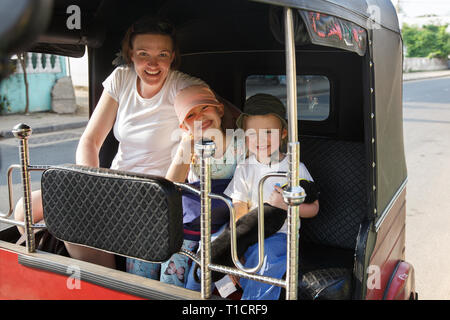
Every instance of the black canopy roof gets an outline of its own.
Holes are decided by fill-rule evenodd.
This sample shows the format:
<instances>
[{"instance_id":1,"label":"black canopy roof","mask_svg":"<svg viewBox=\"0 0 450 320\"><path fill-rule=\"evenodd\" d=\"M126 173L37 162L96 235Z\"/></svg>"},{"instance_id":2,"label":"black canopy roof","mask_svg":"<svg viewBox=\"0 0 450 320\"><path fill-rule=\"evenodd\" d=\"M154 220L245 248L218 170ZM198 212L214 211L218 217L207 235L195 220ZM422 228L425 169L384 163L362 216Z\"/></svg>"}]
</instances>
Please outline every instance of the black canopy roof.
<instances>
[{"instance_id":1,"label":"black canopy roof","mask_svg":"<svg viewBox=\"0 0 450 320\"><path fill-rule=\"evenodd\" d=\"M237 0L229 0L225 1L213 0L206 1L200 0L172 0L168 1L160 0L149 1L135 0L131 2L120 0L59 0L54 2L54 6L50 25L34 46L33 51L56 53L79 57L83 55L85 46L96 47L102 44L106 32L121 32L134 21L141 16L147 14L158 14L168 16L177 26L185 24L188 20L191 24L198 19L208 17L213 21L216 17L222 20L224 16L231 18L236 17L242 17L242 19L235 18L233 22L241 23L247 28L245 14L257 18L257 14L262 6L257 3L262 3L275 6L286 6L303 10L314 11L331 15L350 21L366 29L374 28L381 28L400 33L396 12L390 0L251 0L247 1ZM67 8L72 4L79 5L82 18L82 25L80 30L71 30L67 28L66 21L68 17ZM234 28L228 25L223 28Z\"/></svg>"},{"instance_id":2,"label":"black canopy roof","mask_svg":"<svg viewBox=\"0 0 450 320\"><path fill-rule=\"evenodd\" d=\"M266 3L274 5L285 6L300 9L315 11L328 14L359 24L360 26L368 28L375 23L384 28L400 33L398 20L396 12L390 0L313 0L315 1L307 0L251 0L254 1Z\"/></svg>"}]
</instances>

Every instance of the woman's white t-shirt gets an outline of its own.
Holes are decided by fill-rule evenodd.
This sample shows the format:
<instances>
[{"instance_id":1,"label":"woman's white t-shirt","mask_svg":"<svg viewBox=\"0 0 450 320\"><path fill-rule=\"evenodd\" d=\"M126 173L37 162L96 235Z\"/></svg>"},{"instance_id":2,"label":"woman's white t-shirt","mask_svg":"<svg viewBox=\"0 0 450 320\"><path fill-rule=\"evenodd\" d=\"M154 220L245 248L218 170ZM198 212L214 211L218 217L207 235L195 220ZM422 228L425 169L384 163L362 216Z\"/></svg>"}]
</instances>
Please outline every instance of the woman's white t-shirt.
<instances>
[{"instance_id":1,"label":"woman's white t-shirt","mask_svg":"<svg viewBox=\"0 0 450 320\"><path fill-rule=\"evenodd\" d=\"M113 130L115 138L119 141L118 151L111 165L112 169L165 176L172 159L172 153L180 141L181 133L177 117L174 108L174 100L179 91L191 85L206 84L201 80L177 71L170 70L162 88L154 97L147 99L141 97L137 90L137 75L133 67L121 66L116 68L103 83L104 90L117 101L119 105Z\"/></svg>"},{"instance_id":2,"label":"woman's white t-shirt","mask_svg":"<svg viewBox=\"0 0 450 320\"><path fill-rule=\"evenodd\" d=\"M224 192L224 194L230 197L234 201L241 201L247 203L250 211L258 207L259 181L265 174L279 172L287 172L289 168L288 159L287 155L282 161L272 165L266 165L257 161L256 157L252 154L246 159L244 163L237 166L234 176L232 180ZM271 194L274 190L274 186L277 184L281 186L287 183L287 178L281 177L269 177L265 182L263 186L263 202L267 202ZM299 171L299 178L313 181L312 177L304 164L300 162ZM287 233L287 223L285 222L279 232Z\"/></svg>"}]
</instances>

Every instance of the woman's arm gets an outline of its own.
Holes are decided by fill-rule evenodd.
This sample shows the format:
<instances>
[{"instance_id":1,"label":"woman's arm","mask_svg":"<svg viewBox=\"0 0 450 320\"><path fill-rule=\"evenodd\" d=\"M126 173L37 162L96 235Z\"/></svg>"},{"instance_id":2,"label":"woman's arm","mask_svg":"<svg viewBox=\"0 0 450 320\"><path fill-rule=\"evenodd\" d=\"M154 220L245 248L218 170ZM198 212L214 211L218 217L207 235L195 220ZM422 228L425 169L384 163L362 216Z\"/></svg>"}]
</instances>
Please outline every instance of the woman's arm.
<instances>
[{"instance_id":1,"label":"woman's arm","mask_svg":"<svg viewBox=\"0 0 450 320\"><path fill-rule=\"evenodd\" d=\"M103 92L95 109L79 142L76 152L76 163L82 165L94 167L99 167L99 151L106 137L114 124L118 108L118 102L111 97L105 90Z\"/></svg>"},{"instance_id":2,"label":"woman's arm","mask_svg":"<svg viewBox=\"0 0 450 320\"><path fill-rule=\"evenodd\" d=\"M114 124L118 108L118 103L107 93L104 90L95 109L81 138L76 151L76 163L82 165L94 167L99 167L99 151L107 135ZM111 268L115 268L115 258L113 254L108 253L91 248L84 247L77 245L65 242L66 248L72 258L102 265Z\"/></svg>"}]
</instances>

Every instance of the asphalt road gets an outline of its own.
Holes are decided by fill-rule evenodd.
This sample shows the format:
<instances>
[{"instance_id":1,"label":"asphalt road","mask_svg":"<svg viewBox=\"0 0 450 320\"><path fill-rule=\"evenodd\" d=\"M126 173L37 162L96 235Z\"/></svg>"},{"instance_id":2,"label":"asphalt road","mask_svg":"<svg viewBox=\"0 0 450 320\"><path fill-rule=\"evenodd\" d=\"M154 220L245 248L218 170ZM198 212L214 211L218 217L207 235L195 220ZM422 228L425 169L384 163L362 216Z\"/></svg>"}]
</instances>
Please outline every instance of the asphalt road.
<instances>
[{"instance_id":1,"label":"asphalt road","mask_svg":"<svg viewBox=\"0 0 450 320\"><path fill-rule=\"evenodd\" d=\"M416 288L419 293L419 299L450 299L450 249L450 111L450 78L440 78L427 80L404 82L404 126L405 148L408 172L407 196L406 245L406 260L413 264L415 270Z\"/></svg>"},{"instance_id":2,"label":"asphalt road","mask_svg":"<svg viewBox=\"0 0 450 320\"><path fill-rule=\"evenodd\" d=\"M406 260L414 265L415 271L416 287L420 299L450 299L450 259L449 255L450 239L450 78L435 79L404 82L404 126L405 148L408 171L406 238ZM31 164L52 164L73 163L76 147L81 130L41 135L35 135L30 142L30 152ZM0 169L0 211L5 213L8 209L6 182L6 169L12 163L18 163L18 154L15 139L0 140L0 154L2 167ZM16 200L20 197L22 192L19 183L19 173L14 174L14 190ZM39 173L32 173L32 190L39 189ZM0 224L0 229L6 227Z\"/></svg>"},{"instance_id":3,"label":"asphalt road","mask_svg":"<svg viewBox=\"0 0 450 320\"><path fill-rule=\"evenodd\" d=\"M35 134L30 137L29 142L30 165L52 165L68 163L75 163L75 151L83 129L75 129L70 131L55 132L46 134ZM7 173L8 167L12 164L19 164L18 141L14 138L0 140L0 212L7 213L9 209L9 205L7 183ZM13 179L13 186L14 204L23 194L21 183L20 170L14 170L12 175ZM40 189L40 179L41 173L37 172L31 172L32 190ZM0 223L0 230L10 226Z\"/></svg>"}]
</instances>

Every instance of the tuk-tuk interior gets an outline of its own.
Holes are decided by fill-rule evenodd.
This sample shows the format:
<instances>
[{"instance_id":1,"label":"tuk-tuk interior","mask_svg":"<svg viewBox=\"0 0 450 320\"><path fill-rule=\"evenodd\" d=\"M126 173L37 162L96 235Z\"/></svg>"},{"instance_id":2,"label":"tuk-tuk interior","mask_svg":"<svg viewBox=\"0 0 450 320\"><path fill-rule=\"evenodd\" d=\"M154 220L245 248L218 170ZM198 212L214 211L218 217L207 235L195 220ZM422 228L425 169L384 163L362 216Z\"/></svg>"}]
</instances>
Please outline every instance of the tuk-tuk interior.
<instances>
[{"instance_id":1,"label":"tuk-tuk interior","mask_svg":"<svg viewBox=\"0 0 450 320\"><path fill-rule=\"evenodd\" d=\"M324 76L329 82L329 113L325 120L303 120L300 108L298 121L301 161L305 163L320 188L320 210L317 218L301 220L299 265L304 280L298 294L305 299L321 298L348 299L361 294L354 291L353 272L356 245L361 223L370 216L367 204L368 177L366 151L364 144L364 109L369 107L363 98L369 75L363 71L369 57L340 49L311 44L303 21L297 16L297 29L300 44L296 48L297 80L306 75ZM182 56L180 70L203 79L221 96L241 109L247 96L246 83L251 76L284 76L286 72L285 44L278 40L283 38L283 11L279 8L252 2L233 6L230 2L223 6L204 1L201 12L190 12L188 6L179 7L180 3L175 1L166 9L171 19L176 22ZM111 63L119 49L119 40L128 24L133 22L131 18L119 29L107 34L104 45L100 48L90 49L90 62L95 68L91 77L91 93L98 97L102 90L101 81L115 68ZM102 166L108 167L115 153L115 140L111 135L108 142L103 148L101 156Z\"/></svg>"},{"instance_id":2,"label":"tuk-tuk interior","mask_svg":"<svg viewBox=\"0 0 450 320\"><path fill-rule=\"evenodd\" d=\"M302 97L302 77L317 76L327 80L329 85L326 93L327 115L319 119L305 118L299 102L298 138L300 142L300 157L320 187L320 211L316 218L301 220L299 251L299 299L364 299L366 292L364 281L368 257L366 249L369 230L374 218L372 208L373 194L372 147L369 143L373 128L370 123L371 106L370 93L371 74L369 73L371 60L369 48L361 55L356 52L312 43L304 21L298 11L294 10L294 27L296 34L296 66L299 101ZM245 99L250 95L249 85L252 79L258 85L258 79L264 83L263 90L270 90L271 83L280 84L280 79L286 75L286 61L282 7L250 1L137 1L130 5L122 5L115 1L82 1L80 4L87 20L91 19L93 33L85 33L84 42L93 44L88 48L89 58L90 109L91 113L103 89L101 83L115 67L112 63L120 47L120 41L127 27L143 14L157 14L168 18L176 26L181 54L181 71L203 79L219 95L241 110ZM54 36L65 40L65 44L53 45L38 44L41 51L49 50L60 51L73 56L80 56L84 47L76 42L80 39L55 31ZM110 132L101 152L101 166L108 168L115 154L117 142ZM65 1L60 1L57 7L63 9Z\"/></svg>"}]
</instances>

